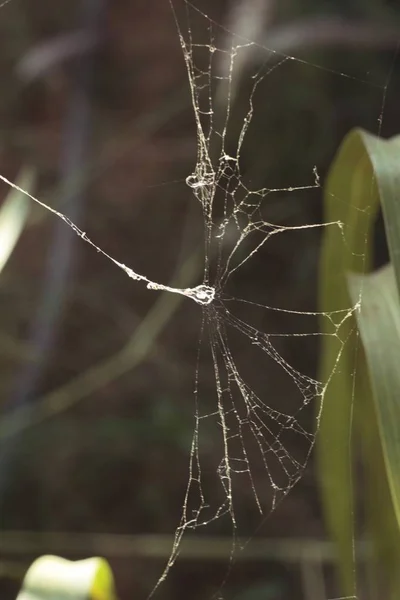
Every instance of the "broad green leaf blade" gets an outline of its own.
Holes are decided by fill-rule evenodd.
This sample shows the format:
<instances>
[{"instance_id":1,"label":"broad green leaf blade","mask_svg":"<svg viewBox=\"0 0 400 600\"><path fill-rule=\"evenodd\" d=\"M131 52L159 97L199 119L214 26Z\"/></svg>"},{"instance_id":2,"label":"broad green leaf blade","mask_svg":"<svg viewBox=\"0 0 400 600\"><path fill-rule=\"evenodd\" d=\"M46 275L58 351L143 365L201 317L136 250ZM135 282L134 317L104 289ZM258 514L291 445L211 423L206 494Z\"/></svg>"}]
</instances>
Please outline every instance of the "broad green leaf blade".
<instances>
[{"instance_id":1,"label":"broad green leaf blade","mask_svg":"<svg viewBox=\"0 0 400 600\"><path fill-rule=\"evenodd\" d=\"M22 588L16 600L115 600L116 596L114 582L111 568L103 558L96 557L79 561L71 561L55 556L47 555L39 558L32 564L25 576Z\"/></svg>"},{"instance_id":2,"label":"broad green leaf blade","mask_svg":"<svg viewBox=\"0 0 400 600\"><path fill-rule=\"evenodd\" d=\"M396 136L387 140L379 138L373 135L365 133L363 137L367 154L371 164L376 181L384 219L385 229L391 261L393 265L397 284L397 288L400 292L400 136Z\"/></svg>"},{"instance_id":3,"label":"broad green leaf blade","mask_svg":"<svg viewBox=\"0 0 400 600\"><path fill-rule=\"evenodd\" d=\"M331 537L337 542L344 594L351 595L355 593L353 514L353 497L351 463L351 449L353 406L355 387L354 375L357 355L357 331L354 315L350 311L338 330L338 337L328 336L327 320L322 318L321 332L327 335L323 337L320 380L328 384L325 395L317 443L319 476L325 518ZM356 129L346 137L340 148L329 173L324 194L325 222L341 224L327 226L323 242L320 267L320 310L325 313L353 307L355 303L349 298L346 275L350 271L363 273L370 268L371 248L368 242L378 210L378 193L373 176L372 167L365 149L365 132Z\"/></svg>"},{"instance_id":4,"label":"broad green leaf blade","mask_svg":"<svg viewBox=\"0 0 400 600\"><path fill-rule=\"evenodd\" d=\"M393 505L397 519L398 526L400 526L400 304L396 284L394 271L392 264L370 275L362 277L354 275L349 276L349 289L352 296L356 293L362 282L362 303L360 309L357 313L357 320L367 361L374 397L377 421L386 469Z\"/></svg>"},{"instance_id":5,"label":"broad green leaf blade","mask_svg":"<svg viewBox=\"0 0 400 600\"><path fill-rule=\"evenodd\" d=\"M19 238L28 217L30 206L29 198L15 189L11 189L1 206L0 211L0 272L2 271L10 256ZM35 178L33 169L29 167L25 167L21 172L15 184L32 194Z\"/></svg>"},{"instance_id":6,"label":"broad green leaf blade","mask_svg":"<svg viewBox=\"0 0 400 600\"><path fill-rule=\"evenodd\" d=\"M351 446L354 409L355 431L359 436L364 453L365 464L370 477L366 507L374 543L389 570L393 585L399 561L399 535L397 519L393 512L385 469L387 462L381 440L372 392L370 388L368 370L357 333L357 326L353 313L338 333L341 340L347 340L339 359L336 364L337 348L335 338L325 337L322 348L321 379L329 382L325 396L318 442L318 455L322 496L326 519L331 535L338 545L344 594L355 593L354 528ZM354 130L345 139L331 168L325 190L325 210L327 222L341 221L343 225L343 240L339 239L338 233L329 228L324 237L320 276L320 309L325 312L348 306L364 305L364 278L352 277L351 300L348 294L346 277L348 272L365 273L370 271L373 248L371 235L380 201L384 217L390 254L399 289L400 271L400 137L384 140L361 130Z\"/></svg>"},{"instance_id":7,"label":"broad green leaf blade","mask_svg":"<svg viewBox=\"0 0 400 600\"><path fill-rule=\"evenodd\" d=\"M358 428L363 447L368 490L367 515L375 551L375 566L383 571L388 594L393 598L398 598L400 551L400 371L400 304L393 266L389 265L379 271L364 277L353 275L349 276L349 290L351 295L362 285L362 303L357 316L358 327L361 335L368 369L364 376L370 379L373 393L358 400Z\"/></svg>"}]
</instances>

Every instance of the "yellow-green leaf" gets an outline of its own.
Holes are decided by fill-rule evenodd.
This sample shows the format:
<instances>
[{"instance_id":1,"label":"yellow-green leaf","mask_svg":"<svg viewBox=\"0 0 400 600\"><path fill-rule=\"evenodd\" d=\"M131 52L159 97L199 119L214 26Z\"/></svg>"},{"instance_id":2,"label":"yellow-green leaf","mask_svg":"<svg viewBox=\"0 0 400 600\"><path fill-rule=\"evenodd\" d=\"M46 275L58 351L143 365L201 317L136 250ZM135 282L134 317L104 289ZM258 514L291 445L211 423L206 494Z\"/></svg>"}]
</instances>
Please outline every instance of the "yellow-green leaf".
<instances>
[{"instance_id":1,"label":"yellow-green leaf","mask_svg":"<svg viewBox=\"0 0 400 600\"><path fill-rule=\"evenodd\" d=\"M105 559L96 557L78 561L70 561L57 556L47 555L41 557L34 562L26 573L21 590L16 600L115 600L116 596L114 582L111 568Z\"/></svg>"},{"instance_id":2,"label":"yellow-green leaf","mask_svg":"<svg viewBox=\"0 0 400 600\"><path fill-rule=\"evenodd\" d=\"M325 190L325 210L327 222L342 222L343 238L339 237L337 230L328 228L324 237L320 271L320 308L324 313L350 306L357 308L338 331L342 351L337 362L338 349L335 337L324 336L322 348L321 378L329 383L325 396L318 445L318 453L322 498L327 522L331 535L338 545L338 555L344 594L356 594L354 544L355 502L353 496L352 451L355 437L362 450L367 492L365 502L366 525L372 538L376 561L368 570L372 586L378 563L385 569L386 597L398 598L400 547L399 530L400 483L397 473L400 462L400 382L397 378L400 367L400 310L397 291L400 287L400 136L385 140L360 130L354 130L345 139L331 168ZM373 229L380 202L382 209L392 266L369 276L361 275L370 272L373 252ZM376 592L382 593L382 587L376 578ZM350 279L350 298L347 278L351 271Z\"/></svg>"},{"instance_id":3,"label":"yellow-green leaf","mask_svg":"<svg viewBox=\"0 0 400 600\"><path fill-rule=\"evenodd\" d=\"M362 286L362 302L357 315L357 321L366 357L373 394L372 410L360 397L357 413L360 424L358 429L361 436L367 434L368 444L364 444L365 467L369 481L370 496L369 501L369 519L376 551L377 562L385 568L385 581L397 584L397 574L400 557L400 361L400 304L393 266L389 265L379 271L362 277L354 275L349 276L349 288L351 295ZM393 596L398 597L398 589ZM372 430L372 436L367 433Z\"/></svg>"},{"instance_id":4,"label":"yellow-green leaf","mask_svg":"<svg viewBox=\"0 0 400 600\"><path fill-rule=\"evenodd\" d=\"M354 550L354 516L351 459L352 422L357 352L357 331L354 314L349 314L339 329L337 337L327 335L323 336L320 379L327 384L317 445L319 478L326 521L330 535L337 542L344 594L351 595L355 593ZM344 140L331 167L324 192L325 221L339 224L327 226L323 241L320 268L320 311L327 312L349 309L354 306L347 289L347 272L352 271L362 273L369 270L371 261L371 247L369 242L378 207L378 192L373 175L372 165L366 150L369 134L361 130L354 130ZM327 333L327 319L322 319L321 332Z\"/></svg>"}]
</instances>

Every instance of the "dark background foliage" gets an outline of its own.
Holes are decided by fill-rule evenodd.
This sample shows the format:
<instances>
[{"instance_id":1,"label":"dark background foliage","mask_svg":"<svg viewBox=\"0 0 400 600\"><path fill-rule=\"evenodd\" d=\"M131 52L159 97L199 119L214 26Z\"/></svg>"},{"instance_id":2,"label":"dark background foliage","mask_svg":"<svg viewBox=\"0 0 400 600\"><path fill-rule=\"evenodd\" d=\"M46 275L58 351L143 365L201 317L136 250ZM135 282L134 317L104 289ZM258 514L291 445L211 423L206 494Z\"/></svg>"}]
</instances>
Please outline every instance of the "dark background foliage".
<instances>
[{"instance_id":1,"label":"dark background foliage","mask_svg":"<svg viewBox=\"0 0 400 600\"><path fill-rule=\"evenodd\" d=\"M12 566L26 567L37 554L52 552L75 558L104 553L115 571L120 599L146 597L160 573L165 559L147 558L146 552L124 553L117 545L107 550L93 539L80 550L54 548L44 540L40 548L8 541L13 531L172 535L180 517L193 425L193 386L201 316L199 307L185 300L175 310L97 254L50 214L33 205L30 221L0 279L0 393L3 422L19 408L16 435L2 427L0 466L0 553L4 566L0 581L1 597L14 597L18 584ZM196 135L185 69L174 19L168 0L82 0L53 2L13 0L0 9L0 172L13 181L22 164L34 164L38 178L36 196L67 214L107 253L156 281L167 283L202 246L202 213L184 182L196 162ZM355 125L377 132L381 121L383 136L399 132L399 62L397 52L399 17L397 4L375 0L266 2L261 44L302 60L283 63L264 79L256 96L257 127L251 127L241 155L242 175L256 187L286 188L312 181L312 169L315 164L322 179L343 136ZM235 280L232 293L294 311L316 310L317 275L321 230L309 230L306 235L276 235ZM312 459L301 482L255 533L249 490L238 490L238 518L245 534L274 539L303 538L325 539ZM278 556L236 564L223 592L229 598L312 598L297 563L282 558ZM161 598L208 598L224 576L228 557L220 561L211 559L180 560L159 593ZM322 221L322 192L315 190L309 193L282 193L268 203L265 219L290 226ZM295 368L315 377L318 360L316 338L306 338L300 345L288 336L282 351ZM218 23L234 29L235 8L254 11L260 3L244 0L240 3L200 1L196 4ZM268 394L281 411L293 401L276 368L266 366ZM263 331L290 332L300 326L292 316L272 312L262 322ZM239 127L250 88L243 76L233 106L232 131ZM195 259L186 271L188 285L202 280ZM211 462L219 459L220 442L212 438L206 442ZM208 41L203 19L191 20L192 32ZM214 405L212 377L203 381L205 402ZM377 226L377 261L385 260L384 237ZM210 532L231 536L230 524L225 520ZM177 3L178 15L185 17L184 3ZM247 352L238 345L233 348L239 357ZM1 184L2 198L9 191Z\"/></svg>"}]
</instances>

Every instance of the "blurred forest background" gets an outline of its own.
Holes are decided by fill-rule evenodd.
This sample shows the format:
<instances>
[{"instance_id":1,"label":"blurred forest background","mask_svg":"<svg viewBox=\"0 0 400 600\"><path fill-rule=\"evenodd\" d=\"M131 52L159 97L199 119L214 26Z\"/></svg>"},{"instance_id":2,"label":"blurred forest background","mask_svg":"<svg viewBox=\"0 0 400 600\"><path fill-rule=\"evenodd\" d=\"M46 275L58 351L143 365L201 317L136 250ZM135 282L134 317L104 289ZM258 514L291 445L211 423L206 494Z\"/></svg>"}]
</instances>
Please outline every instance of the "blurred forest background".
<instances>
[{"instance_id":1,"label":"blurred forest background","mask_svg":"<svg viewBox=\"0 0 400 600\"><path fill-rule=\"evenodd\" d=\"M2 599L15 598L25 569L39 554L52 553L75 559L101 554L111 562L121 600L147 597L164 567L180 517L188 473L188 459L193 429L193 391L201 317L200 307L185 299L146 290L76 237L65 224L32 202L24 231L0 278L0 592ZM202 210L184 181L196 164L196 134L187 76L173 14L168 0L12 0L0 8L0 173L14 182L22 166L33 165L36 176L34 195L66 214L111 256L164 285L176 280L183 287L202 282ZM398 3L380 0L197 0L197 6L223 28L215 30L217 47L225 45L226 30L247 36L261 46L301 59L284 63L265 77L256 98L257 127L251 128L241 155L242 172L254 187L286 188L313 183L314 165L322 179L344 135L356 125L386 136L400 132L400 9ZM230 600L324 599L319 594L322 574L330 581L333 553L326 538L312 456L301 481L256 532L251 494L245 488L237 500L237 519L243 534L265 542L253 559L237 561L221 593ZM233 294L295 311L315 311L321 229L298 235L276 235L248 264L235 282ZM157 594L162 598L208 599L222 582L228 565L232 528L227 520L198 533L219 535L205 544L196 534ZM272 196L264 215L270 222L289 226L322 222L322 190L282 194ZM305 337L300 343L289 336L282 351L294 368L315 378L318 364L318 337ZM257 53L248 53L233 101L233 129L239 129L249 90L247 73L256 72ZM282 412L291 405L290 392L276 369L265 364L269 398ZM294 332L298 326L293 315L273 312L262 323L263 331ZM210 42L204 19L195 20L192 12L191 31L204 43ZM206 403L215 404L215 384L211 376L202 383ZM220 440L206 440L211 463L220 461ZM377 227L377 261L386 260L384 234ZM174 3L186 34L184 0ZM269 53L260 51L264 59L280 62ZM10 190L2 182L0 192L4 199ZM327 590L331 597L338 593L333 584ZM316 318L310 331L319 330Z\"/></svg>"}]
</instances>

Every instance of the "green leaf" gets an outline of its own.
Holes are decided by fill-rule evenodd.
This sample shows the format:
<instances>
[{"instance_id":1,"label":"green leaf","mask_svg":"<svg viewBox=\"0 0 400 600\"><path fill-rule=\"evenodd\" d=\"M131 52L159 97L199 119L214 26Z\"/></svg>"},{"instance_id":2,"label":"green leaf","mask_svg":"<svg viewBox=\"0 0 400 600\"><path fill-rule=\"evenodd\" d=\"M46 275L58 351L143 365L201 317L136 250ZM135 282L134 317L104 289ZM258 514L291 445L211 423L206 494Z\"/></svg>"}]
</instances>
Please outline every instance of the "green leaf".
<instances>
[{"instance_id":1,"label":"green leaf","mask_svg":"<svg viewBox=\"0 0 400 600\"><path fill-rule=\"evenodd\" d=\"M105 559L96 557L78 561L71 561L55 556L47 555L39 558L32 564L25 576L22 588L16 600L115 600L116 596L114 582L111 568Z\"/></svg>"},{"instance_id":2,"label":"green leaf","mask_svg":"<svg viewBox=\"0 0 400 600\"><path fill-rule=\"evenodd\" d=\"M28 197L15 189L11 189L1 206L0 211L0 272L2 271L10 256L18 240L27 220L30 208L30 201ZM27 192L32 193L35 180L34 170L29 167L24 167L18 177L16 184Z\"/></svg>"},{"instance_id":3,"label":"green leaf","mask_svg":"<svg viewBox=\"0 0 400 600\"><path fill-rule=\"evenodd\" d=\"M400 136L396 136L387 140L368 134L364 134L364 139L365 149L373 171L374 176L384 218L385 229L389 250L390 257L394 270L398 290L400 290Z\"/></svg>"},{"instance_id":4,"label":"green leaf","mask_svg":"<svg viewBox=\"0 0 400 600\"><path fill-rule=\"evenodd\" d=\"M400 370L400 304L393 265L389 265L379 271L363 277L353 275L349 276L349 288L351 295L362 286L362 302L357 315L357 321L363 344L373 393L373 402L368 407L365 397L358 411L359 431L362 436L366 469L369 476L369 520L378 563L384 564L386 581L392 580L392 589L398 584L397 573L400 556Z\"/></svg>"},{"instance_id":5,"label":"green leaf","mask_svg":"<svg viewBox=\"0 0 400 600\"><path fill-rule=\"evenodd\" d=\"M395 380L397 366L400 372L399 324L400 310L397 291L400 279L400 137L384 140L360 130L354 130L345 139L331 168L325 190L326 222L342 222L342 240L334 229L328 227L324 240L320 269L320 310L325 312L353 306L361 309L353 311L338 330L339 344L345 343L338 360L337 338L323 337L321 379L329 383L325 396L318 445L318 458L323 505L330 534L338 545L338 553L344 594L355 594L354 521L354 503L352 481L352 443L354 435L361 442L368 492L365 507L376 556L386 569L386 582L393 591L399 584L397 572L400 557L399 520L399 483L396 471L400 462L399 440L400 406L396 406L396 398L400 398L400 382ZM380 202L382 208L393 267L368 276L361 275L370 271L373 251L372 232ZM358 335L360 331L365 351L365 357ZM374 566L369 571L370 576L377 571ZM347 279L349 272L355 273Z\"/></svg>"},{"instance_id":6,"label":"green leaf","mask_svg":"<svg viewBox=\"0 0 400 600\"><path fill-rule=\"evenodd\" d=\"M321 321L322 342L321 381L328 384L325 394L317 443L319 476L325 518L330 535L337 542L344 595L353 595L355 590L353 527L354 517L351 463L351 446L354 388L355 383L353 376L356 371L357 330L354 315L350 310L354 304L348 295L346 275L350 271L362 273L370 268L372 250L369 243L378 207L378 194L371 163L366 150L366 140L370 135L360 130L355 130L346 137L333 163L326 183L324 196L325 222L336 223L341 225L328 225L324 236L320 267L320 311L327 312L350 309L335 336L329 335L327 319Z\"/></svg>"},{"instance_id":7,"label":"green leaf","mask_svg":"<svg viewBox=\"0 0 400 600\"><path fill-rule=\"evenodd\" d=\"M379 271L364 277L353 275L349 276L349 287L351 295L357 294L360 287L360 279L363 290L361 307L357 314L357 321L366 355L374 397L385 462L398 523L400 524L400 475L399 471L400 463L400 304L392 265L389 265Z\"/></svg>"}]
</instances>

